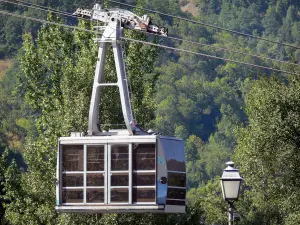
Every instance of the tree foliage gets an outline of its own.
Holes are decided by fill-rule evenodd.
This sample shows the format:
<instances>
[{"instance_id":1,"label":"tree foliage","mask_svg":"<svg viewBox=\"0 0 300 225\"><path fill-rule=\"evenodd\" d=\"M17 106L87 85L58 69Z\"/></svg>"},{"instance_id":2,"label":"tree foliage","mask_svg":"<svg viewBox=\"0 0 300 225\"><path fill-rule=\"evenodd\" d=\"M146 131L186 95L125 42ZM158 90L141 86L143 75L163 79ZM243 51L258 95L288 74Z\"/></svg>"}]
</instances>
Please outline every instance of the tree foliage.
<instances>
[{"instance_id":1,"label":"tree foliage","mask_svg":"<svg viewBox=\"0 0 300 225\"><path fill-rule=\"evenodd\" d=\"M6 198L6 222L12 224L129 224L163 224L226 224L226 204L221 201L218 179L226 161L234 157L246 180L240 200L235 206L242 216L241 224L299 224L298 194L298 125L298 79L277 72L270 78L270 71L253 68L238 64L184 53L163 51L132 42L124 42L127 72L131 86L134 108L138 123L145 128L153 128L165 134L184 138L186 142L187 174L188 178L188 200L187 215L144 215L118 214L85 216L72 214L56 214L53 209L54 201L54 177L57 137L69 135L70 131L86 131L89 103L98 46L93 43L91 34L75 31L71 32L54 26L46 26L12 17L0 16L0 58L13 57L19 50L22 72L18 60L0 83L0 137L2 158L0 163L2 184L1 195ZM174 1L143 0L138 2L140 6L258 36L275 41L300 45L300 32L299 1L275 0L186 0ZM158 25L168 27L170 35L215 46L292 62L299 63L300 50L223 31L138 9L137 14L148 13ZM208 54L290 71L299 71L285 64L232 52L217 50L209 47L166 39L147 39L146 35L126 30L125 36L135 39L147 40ZM100 106L100 121L104 129L115 128L108 124L123 124L117 89L104 88ZM51 1L32 2L57 9L72 12L78 7L93 7L94 1L83 0ZM46 19L46 15L35 9L30 9L1 2L1 9ZM109 48L105 71L107 81L114 81L115 73L112 52ZM53 14L51 20L75 25L72 18L57 18ZM182 7L190 8L191 2L198 14L183 13ZM91 28L89 23L80 22L80 26ZM105 0L110 7L120 6ZM121 0L130 4L136 4L131 0ZM22 164L21 151L27 165ZM31 32L25 35L22 43L23 32ZM262 73L266 76L259 80Z\"/></svg>"},{"instance_id":2,"label":"tree foliage","mask_svg":"<svg viewBox=\"0 0 300 225\"><path fill-rule=\"evenodd\" d=\"M291 77L284 82L272 76L272 78L264 78L254 83L246 98L246 110L249 120L249 126L240 130L239 143L237 150L236 157L239 163L241 170L244 174L248 185L251 185L253 193L254 204L262 210L266 215L270 217L271 213L275 216L269 220L272 224L281 224L287 219L287 224L291 224L290 218L295 217L299 210L295 202L299 197L299 169L298 165L299 159L299 125L300 121L299 112L299 77Z\"/></svg>"}]
</instances>

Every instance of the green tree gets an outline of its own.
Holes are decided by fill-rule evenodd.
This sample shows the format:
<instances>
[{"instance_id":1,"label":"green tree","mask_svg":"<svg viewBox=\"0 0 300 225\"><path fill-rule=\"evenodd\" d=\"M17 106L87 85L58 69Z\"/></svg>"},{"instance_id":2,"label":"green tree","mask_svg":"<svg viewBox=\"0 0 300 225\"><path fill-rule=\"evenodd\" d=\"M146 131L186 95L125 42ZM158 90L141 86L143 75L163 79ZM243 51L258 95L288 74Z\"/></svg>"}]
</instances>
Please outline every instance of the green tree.
<instances>
[{"instance_id":1,"label":"green tree","mask_svg":"<svg viewBox=\"0 0 300 225\"><path fill-rule=\"evenodd\" d=\"M299 187L299 169L298 165L299 159L299 138L300 120L299 111L300 103L298 97L300 93L298 77L291 76L286 83L274 77L270 78L263 78L255 82L246 97L246 110L249 120L249 126L239 130L239 139L235 157L245 178L247 184L251 186L253 207L257 207L264 217L264 224L291 224L291 218L297 218L299 210L297 202L300 196Z\"/></svg>"},{"instance_id":2,"label":"green tree","mask_svg":"<svg viewBox=\"0 0 300 225\"><path fill-rule=\"evenodd\" d=\"M215 177L215 179L208 181L207 184L202 186L198 188L194 188L189 191L187 195L187 199L190 205L197 210L198 215L202 224L227 224L226 211L226 205L222 199L220 182L219 181L219 177Z\"/></svg>"}]
</instances>

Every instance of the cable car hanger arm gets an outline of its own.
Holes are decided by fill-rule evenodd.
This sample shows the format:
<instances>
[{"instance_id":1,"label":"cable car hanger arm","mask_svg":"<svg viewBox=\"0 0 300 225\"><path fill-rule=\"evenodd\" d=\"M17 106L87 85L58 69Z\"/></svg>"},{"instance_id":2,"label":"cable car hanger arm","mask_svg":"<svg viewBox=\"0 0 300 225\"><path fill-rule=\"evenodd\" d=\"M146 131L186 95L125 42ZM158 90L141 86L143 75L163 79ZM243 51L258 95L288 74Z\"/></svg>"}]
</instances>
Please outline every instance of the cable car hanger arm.
<instances>
[{"instance_id":1,"label":"cable car hanger arm","mask_svg":"<svg viewBox=\"0 0 300 225\"><path fill-rule=\"evenodd\" d=\"M110 15L108 22L105 27L101 27L97 26L96 29L101 29L105 28L103 33L100 38L93 39L99 43L98 56L96 67L92 94L89 113L88 128L88 136L106 136L115 135L113 132L100 131L99 114L99 104L101 104L102 88L106 86L114 86L118 87L121 103L124 121L129 135L142 135L147 133L142 130L136 123L134 114L131 105L129 88L125 65L123 55L121 44L122 35L123 35L121 24L121 19L118 13ZM117 79L117 83L105 83L105 72L104 72L108 43L112 46L116 71ZM104 16L106 15L98 14L98 16Z\"/></svg>"}]
</instances>

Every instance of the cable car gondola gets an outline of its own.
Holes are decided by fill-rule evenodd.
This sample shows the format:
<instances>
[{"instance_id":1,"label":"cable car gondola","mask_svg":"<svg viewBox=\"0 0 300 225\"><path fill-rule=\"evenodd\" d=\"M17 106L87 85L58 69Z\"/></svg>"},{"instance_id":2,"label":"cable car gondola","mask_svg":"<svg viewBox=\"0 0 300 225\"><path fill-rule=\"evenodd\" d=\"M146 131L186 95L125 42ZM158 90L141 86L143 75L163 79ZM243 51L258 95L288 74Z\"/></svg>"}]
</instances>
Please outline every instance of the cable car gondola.
<instances>
[{"instance_id":1,"label":"cable car gondola","mask_svg":"<svg viewBox=\"0 0 300 225\"><path fill-rule=\"evenodd\" d=\"M57 168L59 183L57 191L57 205L56 210L64 212L172 212L181 213L185 211L186 176L185 169L185 156L183 151L184 145L183 140L178 138L166 137L158 135L147 135L131 136L118 134L120 135L112 136L72 137L63 137L59 139L58 164Z\"/></svg>"},{"instance_id":2,"label":"cable car gondola","mask_svg":"<svg viewBox=\"0 0 300 225\"><path fill-rule=\"evenodd\" d=\"M121 23L123 14L115 13L110 13L110 17L104 17L109 21L101 38L97 40L99 44L99 50L89 114L88 133L73 132L70 137L60 137L58 143L56 195L56 211L61 212L93 213L120 212L150 212L185 213L186 200L186 167L183 139L163 136L152 132L144 132L136 125L131 108L126 73L119 40L121 39L122 33ZM115 86L119 88L123 114L127 130L111 130L107 132L99 130L98 119L100 96L100 89L104 86ZM112 44L117 72L118 82L113 84L104 83L104 69L106 52L108 43ZM96 6L91 14L101 18L102 9Z\"/></svg>"}]
</instances>

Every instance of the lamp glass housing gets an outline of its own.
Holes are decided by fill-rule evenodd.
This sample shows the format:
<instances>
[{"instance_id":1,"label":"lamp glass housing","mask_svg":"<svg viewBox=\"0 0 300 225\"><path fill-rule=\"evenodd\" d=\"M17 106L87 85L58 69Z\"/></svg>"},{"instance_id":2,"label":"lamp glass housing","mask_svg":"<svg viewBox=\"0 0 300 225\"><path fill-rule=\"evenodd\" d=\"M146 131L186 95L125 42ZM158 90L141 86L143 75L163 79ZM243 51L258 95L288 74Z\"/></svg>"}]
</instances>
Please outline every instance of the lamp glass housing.
<instances>
[{"instance_id":1,"label":"lamp glass housing","mask_svg":"<svg viewBox=\"0 0 300 225\"><path fill-rule=\"evenodd\" d=\"M237 180L229 179L222 179L221 182L223 197L225 201L232 200L234 201L238 199L240 186L241 182L241 180L235 179Z\"/></svg>"}]
</instances>

